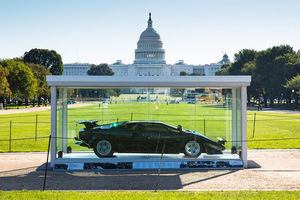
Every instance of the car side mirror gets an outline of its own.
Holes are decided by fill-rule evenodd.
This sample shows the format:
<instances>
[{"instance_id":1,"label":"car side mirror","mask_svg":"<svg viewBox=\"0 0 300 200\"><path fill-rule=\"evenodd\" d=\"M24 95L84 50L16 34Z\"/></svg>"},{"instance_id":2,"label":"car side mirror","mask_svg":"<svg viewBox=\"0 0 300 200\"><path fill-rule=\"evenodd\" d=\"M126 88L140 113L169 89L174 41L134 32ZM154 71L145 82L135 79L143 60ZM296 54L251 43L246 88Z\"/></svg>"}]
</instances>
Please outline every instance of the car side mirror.
<instances>
[{"instance_id":1,"label":"car side mirror","mask_svg":"<svg viewBox=\"0 0 300 200\"><path fill-rule=\"evenodd\" d=\"M182 132L182 126L180 125L178 125L177 130L181 132Z\"/></svg>"}]
</instances>

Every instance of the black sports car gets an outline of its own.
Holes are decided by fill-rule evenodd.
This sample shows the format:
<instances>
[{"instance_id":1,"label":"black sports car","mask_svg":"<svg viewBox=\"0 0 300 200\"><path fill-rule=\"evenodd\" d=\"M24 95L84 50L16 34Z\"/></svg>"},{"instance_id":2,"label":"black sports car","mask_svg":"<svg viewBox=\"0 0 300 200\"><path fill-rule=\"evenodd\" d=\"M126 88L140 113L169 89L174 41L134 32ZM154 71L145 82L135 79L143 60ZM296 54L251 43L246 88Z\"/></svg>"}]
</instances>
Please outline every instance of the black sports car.
<instances>
[{"instance_id":1,"label":"black sports car","mask_svg":"<svg viewBox=\"0 0 300 200\"><path fill-rule=\"evenodd\" d=\"M175 127L161 122L149 121L131 121L119 122L110 124L98 125L96 121L78 121L77 123L85 125L85 128L79 131L79 138L75 136L76 144L78 145L92 148L98 157L107 157L112 156L114 152L125 153L170 153L175 154L180 153L184 153L186 157L198 157L201 153L214 154L221 154L224 149L225 140L221 138L216 142L205 136L194 131L187 130L183 130L181 126Z\"/></svg>"}]
</instances>

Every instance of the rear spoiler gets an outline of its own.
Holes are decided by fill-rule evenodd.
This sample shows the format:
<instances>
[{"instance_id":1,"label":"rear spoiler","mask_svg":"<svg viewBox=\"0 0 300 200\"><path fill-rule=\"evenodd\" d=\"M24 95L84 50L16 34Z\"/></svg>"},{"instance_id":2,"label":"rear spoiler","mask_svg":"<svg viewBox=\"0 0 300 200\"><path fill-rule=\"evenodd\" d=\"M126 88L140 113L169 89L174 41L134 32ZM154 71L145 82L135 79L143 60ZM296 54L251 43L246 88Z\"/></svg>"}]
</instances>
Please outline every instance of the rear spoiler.
<instances>
[{"instance_id":1,"label":"rear spoiler","mask_svg":"<svg viewBox=\"0 0 300 200\"><path fill-rule=\"evenodd\" d=\"M92 127L100 126L96 123L99 121L95 120L88 120L86 121L82 120L78 120L80 121L75 122L79 124L84 124L87 129L94 128Z\"/></svg>"},{"instance_id":2,"label":"rear spoiler","mask_svg":"<svg viewBox=\"0 0 300 200\"><path fill-rule=\"evenodd\" d=\"M224 138L218 137L217 136L217 141L218 139L217 143L223 145L225 145L225 142L227 142Z\"/></svg>"}]
</instances>

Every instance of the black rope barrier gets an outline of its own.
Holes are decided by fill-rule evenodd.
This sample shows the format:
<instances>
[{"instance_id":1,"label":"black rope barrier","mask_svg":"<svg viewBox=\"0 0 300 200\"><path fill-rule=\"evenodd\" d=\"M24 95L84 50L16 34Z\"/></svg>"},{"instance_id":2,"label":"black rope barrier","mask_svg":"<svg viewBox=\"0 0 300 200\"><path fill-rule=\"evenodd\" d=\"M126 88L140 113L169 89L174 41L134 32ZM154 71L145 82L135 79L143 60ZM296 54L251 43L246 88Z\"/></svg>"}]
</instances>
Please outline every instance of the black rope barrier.
<instances>
[{"instance_id":1,"label":"black rope barrier","mask_svg":"<svg viewBox=\"0 0 300 200\"><path fill-rule=\"evenodd\" d=\"M0 140L0 142L4 142L5 141L5 142L9 141L20 140L33 140L36 138L34 137L30 138L16 138L8 140L4 140ZM48 138L48 136L46 137L47 136L43 137L37 137L37 139L41 139Z\"/></svg>"},{"instance_id":2,"label":"black rope barrier","mask_svg":"<svg viewBox=\"0 0 300 200\"><path fill-rule=\"evenodd\" d=\"M251 116L255 114L254 113L258 113L259 113L260 116L270 116L279 117L290 118L290 116L283 116L281 115L286 113L284 113L276 114L264 112L260 112L259 110L258 112L252 111L254 112L253 114L251 113L250 113L246 115ZM179 116L176 113L172 114L154 113L132 113L135 115L151 115L170 116ZM220 115L212 114L181 114L181 116L214 116L216 117L221 116L225 116L221 114ZM34 118L36 117L36 113L35 115L18 116L14 116L14 118L26 118L30 117ZM82 113L85 113L85 111L82 111L81 110L81 114L75 115L76 114L71 114L67 116L82 116ZM99 113L103 115L111 115L115 113L101 113L101 111L98 111L100 112L94 115L98 115ZM38 116L47 116L50 120L51 115L49 114L38 114ZM4 119L8 119L12 117L9 116L2 116L1 115L0 120ZM127 115L125 116L132 114L131 113L124 113L116 113L119 115ZM206 109L206 111L209 110L217 110L215 109ZM116 110L113 108L109 108L109 110ZM91 111L86 111L88 114Z\"/></svg>"},{"instance_id":3,"label":"black rope barrier","mask_svg":"<svg viewBox=\"0 0 300 200\"><path fill-rule=\"evenodd\" d=\"M176 113L172 114L154 113L132 113L135 115L150 115L167 116L178 116ZM180 116L212 116L219 117L217 116L224 117L224 115L220 114L221 115L211 114L181 114ZM131 113L104 113L99 112L99 113L93 115L98 116L99 114L100 113L102 115L108 115L117 114L121 116L123 115L126 116L131 115ZM261 115L266 116L283 117L290 118L290 116L285 116L273 114L260 113L259 111L260 114L258 115L263 116ZM37 116L35 115L31 115L27 116L15 116L12 118L22 118L26 117L26 118L30 117L34 118ZM70 114L67 116L82 116L82 113L84 113L84 111L81 111L81 114L76 115L74 114ZM1 115L0 119L8 119L13 117L2 117ZM50 114L48 115L39 114L38 116L48 116L50 120ZM248 114L248 116L251 116L255 114L253 114ZM87 113L90 113L90 111L87 111Z\"/></svg>"},{"instance_id":4,"label":"black rope barrier","mask_svg":"<svg viewBox=\"0 0 300 200\"><path fill-rule=\"evenodd\" d=\"M300 137L294 137L292 138L278 138L262 139L253 139L247 140L249 139L245 140L226 140L226 142L251 142L268 141L272 141L289 140L300 140ZM8 139L4 140L0 140L0 142L6 142L18 140L34 140L35 138L36 137L33 137L29 138L15 138L10 140ZM74 139L74 137L53 137L51 138L60 139ZM45 139L50 137L47 136L43 136L45 137L37 137L37 139Z\"/></svg>"},{"instance_id":5,"label":"black rope barrier","mask_svg":"<svg viewBox=\"0 0 300 200\"><path fill-rule=\"evenodd\" d=\"M223 122L230 122L233 120L229 119L209 119L205 118L197 119L184 119L186 120L178 119L170 120L162 119L154 118L156 119L152 119L138 120L141 121L145 121L154 120L152 121L162 120L168 122L184 122L188 121L195 122L201 122L204 120L207 122L214 122L218 121ZM254 120L258 122L272 121L276 122L277 121L300 121L300 119L298 118L290 118L286 119L256 119ZM118 116L115 117L103 120L99 119L98 121L106 122L110 122L112 123L118 120L118 121L122 122L123 121L131 121L127 119L124 119L124 120ZM13 124L36 124L36 122L27 122L29 121L18 122L14 121ZM40 121L42 122L38 122L38 124L51 124L51 122L46 122ZM72 124L77 122L75 121L71 122L65 122L68 124ZM0 125L0 127L9 127L9 125ZM254 121L253 119L249 119L248 122L250 122ZM5 132L2 130L0 130L0 132ZM9 123L9 122L10 121L6 122Z\"/></svg>"}]
</instances>

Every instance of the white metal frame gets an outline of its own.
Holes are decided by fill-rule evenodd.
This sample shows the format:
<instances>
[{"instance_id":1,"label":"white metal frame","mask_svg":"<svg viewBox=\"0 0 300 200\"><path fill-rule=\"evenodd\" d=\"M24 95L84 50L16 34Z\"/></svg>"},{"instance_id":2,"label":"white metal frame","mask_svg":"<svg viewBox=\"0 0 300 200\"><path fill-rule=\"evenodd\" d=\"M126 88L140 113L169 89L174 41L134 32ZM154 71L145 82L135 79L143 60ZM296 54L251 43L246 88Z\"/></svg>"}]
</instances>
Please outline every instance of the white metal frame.
<instances>
[{"instance_id":1,"label":"white metal frame","mask_svg":"<svg viewBox=\"0 0 300 200\"><path fill-rule=\"evenodd\" d=\"M242 151L241 155L244 168L248 167L247 166L247 101L247 86L249 86L251 81L251 76L191 76L145 77L134 77L126 76L128 77L104 76L47 76L47 81L51 88L51 137L52 135L51 144L51 168L56 164L74 162L85 162L84 159L56 159L57 138L57 87L89 88L95 87L110 88L142 87L147 88L155 87L164 88L175 88L198 87L214 88L218 87L227 88L241 88L241 106L242 146ZM89 162L99 162L99 159L89 159ZM111 161L117 161L114 159L105 159L106 162ZM129 160L118 160L118 162L123 162ZM140 161L141 160L130 160L131 162ZM186 158L181 160L186 161ZM177 158L176 161L180 161Z\"/></svg>"},{"instance_id":2,"label":"white metal frame","mask_svg":"<svg viewBox=\"0 0 300 200\"><path fill-rule=\"evenodd\" d=\"M56 157L57 139L56 140L57 134L57 90L56 86L51 86L51 149L50 164L53 168Z\"/></svg>"},{"instance_id":3,"label":"white metal frame","mask_svg":"<svg viewBox=\"0 0 300 200\"><path fill-rule=\"evenodd\" d=\"M133 76L135 77L127 76L122 77L112 76L47 76L47 81L49 86L84 87L116 87L120 88L131 87L188 87L234 87L250 86L251 76L169 76L165 77L159 76L156 77L152 76Z\"/></svg>"},{"instance_id":4,"label":"white metal frame","mask_svg":"<svg viewBox=\"0 0 300 200\"><path fill-rule=\"evenodd\" d=\"M247 89L244 85L241 89L241 119L242 139L242 143L241 148L242 146L241 152L242 150L242 155L241 155L244 167L245 168L247 168Z\"/></svg>"}]
</instances>

